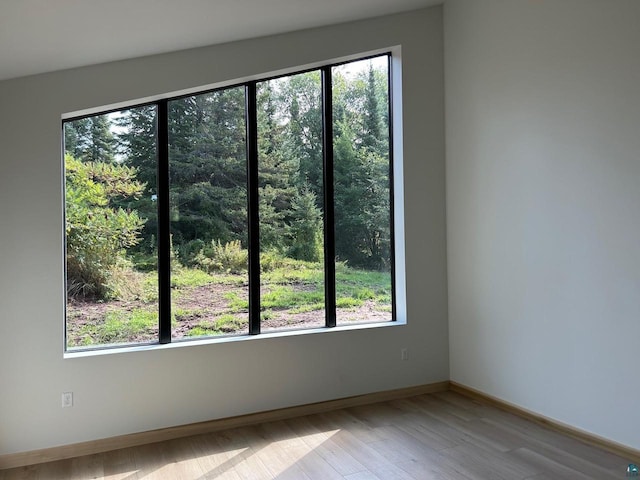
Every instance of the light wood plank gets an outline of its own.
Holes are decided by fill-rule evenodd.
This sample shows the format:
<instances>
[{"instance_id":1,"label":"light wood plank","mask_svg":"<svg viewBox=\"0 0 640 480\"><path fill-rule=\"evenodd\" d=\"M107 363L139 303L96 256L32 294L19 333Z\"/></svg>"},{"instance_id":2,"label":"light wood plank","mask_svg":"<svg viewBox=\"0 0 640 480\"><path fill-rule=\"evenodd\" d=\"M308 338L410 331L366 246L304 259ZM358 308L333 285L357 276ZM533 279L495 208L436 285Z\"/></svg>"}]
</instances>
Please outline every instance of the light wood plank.
<instances>
[{"instance_id":1,"label":"light wood plank","mask_svg":"<svg viewBox=\"0 0 640 480\"><path fill-rule=\"evenodd\" d=\"M233 462L234 469L242 479L253 480L259 480L275 478L263 462L260 457L256 455L256 450L250 446L246 439L246 435L242 434L242 429L231 429L233 430L213 434L218 444L226 451L229 461Z\"/></svg>"},{"instance_id":2,"label":"light wood plank","mask_svg":"<svg viewBox=\"0 0 640 480\"><path fill-rule=\"evenodd\" d=\"M301 437L304 442L327 462L332 465L337 472L344 477L350 475L367 471L367 468L359 462L347 451L334 442L332 438L339 430L324 424L323 428L318 428L313 425L307 416L302 418L292 419L287 421L294 432ZM318 418L315 423L319 423Z\"/></svg>"},{"instance_id":3,"label":"light wood plank","mask_svg":"<svg viewBox=\"0 0 640 480\"><path fill-rule=\"evenodd\" d=\"M507 411L518 416L523 417L530 422L537 423L549 429L560 433L565 437L570 437L600 449L605 450L619 456L632 459L636 463L640 463L640 451L584 431L563 423L528 410L462 385L455 382L451 382L451 391L469 397L477 399L484 404L494 406L501 410Z\"/></svg>"},{"instance_id":4,"label":"light wood plank","mask_svg":"<svg viewBox=\"0 0 640 480\"><path fill-rule=\"evenodd\" d=\"M243 480L234 467L243 460L237 456L243 449L223 448L217 441L215 435L198 435L187 439L190 443L193 450L196 455L195 460L203 471L205 479L212 478L223 480Z\"/></svg>"},{"instance_id":5,"label":"light wood plank","mask_svg":"<svg viewBox=\"0 0 640 480\"><path fill-rule=\"evenodd\" d=\"M446 392L391 400L374 405L360 406L273 421L79 457L0 471L0 480L205 480L308 480L312 479L333 480L564 480L583 479L612 480L625 477L626 465L634 461L577 439L481 401L455 392Z\"/></svg>"},{"instance_id":6,"label":"light wood plank","mask_svg":"<svg viewBox=\"0 0 640 480\"><path fill-rule=\"evenodd\" d=\"M449 388L449 381L435 383L366 394L268 411L172 427L86 442L12 454L0 455L0 470L10 468L54 461L62 459L105 452L121 448L130 447L230 429L238 427L291 418L356 406L376 403L423 394L445 391Z\"/></svg>"},{"instance_id":7,"label":"light wood plank","mask_svg":"<svg viewBox=\"0 0 640 480\"><path fill-rule=\"evenodd\" d=\"M132 449L119 449L113 451L104 453L103 457L104 467L104 480L139 480L140 477L138 476ZM66 462L64 460L59 463Z\"/></svg>"}]
</instances>

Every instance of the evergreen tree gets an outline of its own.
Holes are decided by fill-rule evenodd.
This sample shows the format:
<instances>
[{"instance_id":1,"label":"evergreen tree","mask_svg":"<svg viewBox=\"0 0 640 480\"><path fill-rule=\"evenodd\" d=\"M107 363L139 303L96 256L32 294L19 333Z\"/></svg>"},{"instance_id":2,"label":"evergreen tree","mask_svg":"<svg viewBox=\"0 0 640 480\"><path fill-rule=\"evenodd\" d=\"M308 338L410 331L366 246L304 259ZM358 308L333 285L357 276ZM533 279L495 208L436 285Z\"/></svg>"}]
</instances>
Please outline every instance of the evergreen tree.
<instances>
[{"instance_id":1,"label":"evergreen tree","mask_svg":"<svg viewBox=\"0 0 640 480\"><path fill-rule=\"evenodd\" d=\"M260 243L262 251L273 250L285 252L289 245L288 226L292 200L297 191L294 184L298 168L297 158L286 155L284 146L287 124L283 122L282 107L278 110L275 87L281 80L261 82L258 86L257 104L258 108L258 148L259 194Z\"/></svg>"},{"instance_id":2,"label":"evergreen tree","mask_svg":"<svg viewBox=\"0 0 640 480\"><path fill-rule=\"evenodd\" d=\"M337 73L334 78L334 118L338 119L334 125L334 157L336 230L336 255L354 267L386 269L390 266L390 182L388 130L387 118L381 108L387 107L386 88L382 95L378 90L386 84L379 81L385 74L370 67L366 73L361 73L353 79L348 79Z\"/></svg>"},{"instance_id":3,"label":"evergreen tree","mask_svg":"<svg viewBox=\"0 0 640 480\"><path fill-rule=\"evenodd\" d=\"M322 258L322 214L316 205L316 199L315 195L308 187L304 187L294 198L292 204L290 236L291 234L291 244L288 251L289 256L295 259L316 262Z\"/></svg>"},{"instance_id":4,"label":"evergreen tree","mask_svg":"<svg viewBox=\"0 0 640 480\"><path fill-rule=\"evenodd\" d=\"M283 154L297 163L298 167L296 185L300 190L306 185L312 190L318 199L323 199L323 172L321 84L319 70L306 73L299 74L283 79L279 99L285 122L285 139L283 143Z\"/></svg>"},{"instance_id":5,"label":"evergreen tree","mask_svg":"<svg viewBox=\"0 0 640 480\"><path fill-rule=\"evenodd\" d=\"M242 88L232 88L175 100L169 103L169 132L170 190L173 242L184 258L195 250L192 245L214 241L225 243L238 240L245 244L247 240L245 115L244 110L244 92Z\"/></svg>"},{"instance_id":6,"label":"evergreen tree","mask_svg":"<svg viewBox=\"0 0 640 480\"><path fill-rule=\"evenodd\" d=\"M382 140L381 135L381 121L377 97L375 75L372 65L370 63L367 78L367 87L365 93L364 109L362 113L363 121L363 134L362 143L364 147L367 147L375 151Z\"/></svg>"},{"instance_id":7,"label":"evergreen tree","mask_svg":"<svg viewBox=\"0 0 640 480\"><path fill-rule=\"evenodd\" d=\"M156 240L158 227L157 218L157 170L156 107L151 105L122 110L114 121L116 128L117 149L120 159L123 164L136 169L138 179L144 186L143 194L136 198L122 199L121 207L137 211L146 221L141 233L142 240L136 248L148 254L154 253L157 248Z\"/></svg>"},{"instance_id":8,"label":"evergreen tree","mask_svg":"<svg viewBox=\"0 0 640 480\"><path fill-rule=\"evenodd\" d=\"M116 136L118 143L118 151L122 157L125 164L134 167L138 170L138 179L146 184L146 194L150 196L157 193L157 156L156 123L156 108L153 104L121 111L120 116L116 118L115 123L119 130Z\"/></svg>"},{"instance_id":9,"label":"evergreen tree","mask_svg":"<svg viewBox=\"0 0 640 480\"><path fill-rule=\"evenodd\" d=\"M65 152L84 162L110 162L114 160L116 141L111 131L111 122L108 115L106 114L76 120L71 122L66 122L64 131L65 143Z\"/></svg>"}]
</instances>

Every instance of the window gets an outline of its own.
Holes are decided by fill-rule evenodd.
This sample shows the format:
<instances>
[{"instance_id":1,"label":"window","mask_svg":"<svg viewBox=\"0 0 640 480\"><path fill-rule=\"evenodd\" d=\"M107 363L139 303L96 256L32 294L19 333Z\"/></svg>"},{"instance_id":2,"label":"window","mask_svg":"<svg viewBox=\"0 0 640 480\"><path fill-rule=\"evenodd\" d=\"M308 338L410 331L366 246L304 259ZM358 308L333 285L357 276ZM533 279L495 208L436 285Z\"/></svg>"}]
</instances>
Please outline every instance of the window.
<instances>
[{"instance_id":1,"label":"window","mask_svg":"<svg viewBox=\"0 0 640 480\"><path fill-rule=\"evenodd\" d=\"M66 269L66 350L87 349L145 343L159 343L225 335L255 335L263 332L394 320L394 288L392 154L390 76L391 55L386 54L180 97L169 98L125 109L64 120Z\"/></svg>"}]
</instances>

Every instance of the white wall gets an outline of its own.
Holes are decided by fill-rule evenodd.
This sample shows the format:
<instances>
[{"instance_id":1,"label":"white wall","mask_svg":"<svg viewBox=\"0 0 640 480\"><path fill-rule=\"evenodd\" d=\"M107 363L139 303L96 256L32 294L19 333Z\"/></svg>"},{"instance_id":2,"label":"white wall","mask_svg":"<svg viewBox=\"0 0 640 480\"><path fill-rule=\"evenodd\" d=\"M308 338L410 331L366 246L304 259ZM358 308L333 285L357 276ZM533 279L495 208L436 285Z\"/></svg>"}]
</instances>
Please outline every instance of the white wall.
<instances>
[{"instance_id":1,"label":"white wall","mask_svg":"<svg viewBox=\"0 0 640 480\"><path fill-rule=\"evenodd\" d=\"M449 308L451 379L560 421L632 447L640 448L639 373L640 359L640 43L640 2L633 0L449 0L445 5L445 47Z\"/></svg>"},{"instance_id":2,"label":"white wall","mask_svg":"<svg viewBox=\"0 0 640 480\"><path fill-rule=\"evenodd\" d=\"M442 8L434 8L402 15L320 29L0 82L0 339L0 454L12 453L383 390L448 380L448 357L445 231ZM63 289L61 155L61 114L227 80L394 45L402 45L403 65L405 179L408 325L402 326L213 344L63 359ZM62 391L74 391L75 407L62 410L60 396ZM400 362L400 348L409 347L409 362Z\"/></svg>"}]
</instances>

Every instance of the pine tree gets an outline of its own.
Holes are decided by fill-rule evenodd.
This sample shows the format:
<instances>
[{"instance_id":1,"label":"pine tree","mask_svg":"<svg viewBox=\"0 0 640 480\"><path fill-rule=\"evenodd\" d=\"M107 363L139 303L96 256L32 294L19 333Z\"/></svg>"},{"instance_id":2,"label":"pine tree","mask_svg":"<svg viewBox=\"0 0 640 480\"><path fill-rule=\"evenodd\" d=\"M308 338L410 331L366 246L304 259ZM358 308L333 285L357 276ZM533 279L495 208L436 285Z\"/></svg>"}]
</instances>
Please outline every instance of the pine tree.
<instances>
[{"instance_id":1,"label":"pine tree","mask_svg":"<svg viewBox=\"0 0 640 480\"><path fill-rule=\"evenodd\" d=\"M283 253L289 246L288 225L291 209L291 203L296 192L295 183L298 167L297 158L286 155L284 144L286 140L287 125L279 121L282 117L283 105L277 105L278 101L276 90L277 84L282 84L281 80L261 82L258 86L258 149L260 244L262 251L275 250Z\"/></svg>"},{"instance_id":2,"label":"pine tree","mask_svg":"<svg viewBox=\"0 0 640 480\"><path fill-rule=\"evenodd\" d=\"M247 240L247 213L244 93L243 88L232 88L175 100L169 102L169 130L170 194L172 214L172 228L174 244L184 255L194 250L193 245L215 241L225 243L238 240L245 244Z\"/></svg>"},{"instance_id":3,"label":"pine tree","mask_svg":"<svg viewBox=\"0 0 640 480\"><path fill-rule=\"evenodd\" d=\"M156 108L153 104L124 110L114 119L119 158L123 165L135 168L137 172L137 178L144 186L143 194L138 198L130 198L122 202L120 207L137 211L146 222L141 232L142 242L135 248L148 254L154 253L157 248L157 233L158 229L157 214L157 169Z\"/></svg>"},{"instance_id":4,"label":"pine tree","mask_svg":"<svg viewBox=\"0 0 640 480\"><path fill-rule=\"evenodd\" d=\"M65 138L65 152L84 162L110 162L114 160L116 141L111 131L111 122L108 115L106 114L76 120L71 122L66 122L64 134Z\"/></svg>"},{"instance_id":5,"label":"pine tree","mask_svg":"<svg viewBox=\"0 0 640 480\"><path fill-rule=\"evenodd\" d=\"M362 113L363 119L363 134L362 145L375 151L381 140L381 121L377 97L375 75L372 65L370 63L367 78L367 86L365 94L364 108Z\"/></svg>"},{"instance_id":6,"label":"pine tree","mask_svg":"<svg viewBox=\"0 0 640 480\"><path fill-rule=\"evenodd\" d=\"M150 105L121 111L119 117L114 121L119 130L116 136L118 143L118 151L122 157L124 164L137 168L139 180L146 184L146 195L157 194L157 151L156 128L156 106Z\"/></svg>"},{"instance_id":7,"label":"pine tree","mask_svg":"<svg viewBox=\"0 0 640 480\"><path fill-rule=\"evenodd\" d=\"M387 269L390 262L390 182L387 117L382 115L380 98L387 99L378 91L381 85L380 78L385 76L370 66L366 74L362 73L354 79L347 79L339 74L335 76L334 103L334 117L339 119L334 125L334 156L336 231L336 254L341 260L345 260L353 267ZM389 105L385 99L381 106Z\"/></svg>"},{"instance_id":8,"label":"pine tree","mask_svg":"<svg viewBox=\"0 0 640 480\"><path fill-rule=\"evenodd\" d=\"M288 255L295 259L316 262L322 258L322 214L320 210L316 205L316 198L314 193L307 186L297 193L292 202L292 214L290 234L291 236L291 244L288 251Z\"/></svg>"}]
</instances>

